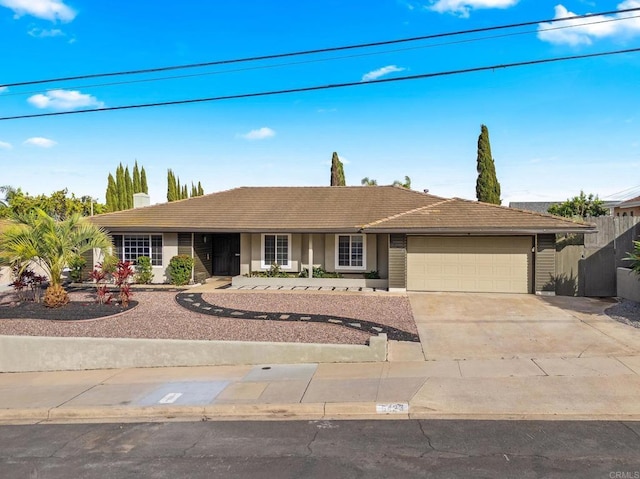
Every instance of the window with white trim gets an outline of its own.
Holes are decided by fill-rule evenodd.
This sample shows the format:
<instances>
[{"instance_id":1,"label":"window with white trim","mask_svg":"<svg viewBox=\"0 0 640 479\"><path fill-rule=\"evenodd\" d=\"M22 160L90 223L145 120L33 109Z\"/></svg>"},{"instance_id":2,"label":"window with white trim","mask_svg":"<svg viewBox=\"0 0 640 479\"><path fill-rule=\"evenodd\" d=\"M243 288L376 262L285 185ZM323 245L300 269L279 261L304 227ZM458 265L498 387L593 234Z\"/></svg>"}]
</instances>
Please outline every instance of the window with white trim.
<instances>
[{"instance_id":1,"label":"window with white trim","mask_svg":"<svg viewBox=\"0 0 640 479\"><path fill-rule=\"evenodd\" d=\"M162 266L162 235L150 235L138 234L136 235L114 235L113 238L115 256L122 261L129 261L135 264L139 256L146 256L150 258L152 266Z\"/></svg>"},{"instance_id":2,"label":"window with white trim","mask_svg":"<svg viewBox=\"0 0 640 479\"><path fill-rule=\"evenodd\" d=\"M291 234L262 234L262 268L270 268L274 263L284 269L290 268L290 258Z\"/></svg>"},{"instance_id":3,"label":"window with white trim","mask_svg":"<svg viewBox=\"0 0 640 479\"><path fill-rule=\"evenodd\" d=\"M356 269L363 270L366 268L365 253L366 248L365 243L365 236L361 234L354 235L336 235L336 269Z\"/></svg>"}]
</instances>

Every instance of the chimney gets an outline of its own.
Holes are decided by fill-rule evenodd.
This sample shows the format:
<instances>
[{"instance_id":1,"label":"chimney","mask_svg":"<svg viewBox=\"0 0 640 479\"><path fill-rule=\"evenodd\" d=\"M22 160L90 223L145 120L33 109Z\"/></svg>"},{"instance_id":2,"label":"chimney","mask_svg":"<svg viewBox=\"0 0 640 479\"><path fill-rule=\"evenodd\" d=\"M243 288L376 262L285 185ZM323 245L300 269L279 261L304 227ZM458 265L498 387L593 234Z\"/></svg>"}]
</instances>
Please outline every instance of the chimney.
<instances>
[{"instance_id":1,"label":"chimney","mask_svg":"<svg viewBox=\"0 0 640 479\"><path fill-rule=\"evenodd\" d=\"M133 205L134 209L143 207L150 206L150 197L148 194L144 193L135 193L137 194L133 194Z\"/></svg>"}]
</instances>

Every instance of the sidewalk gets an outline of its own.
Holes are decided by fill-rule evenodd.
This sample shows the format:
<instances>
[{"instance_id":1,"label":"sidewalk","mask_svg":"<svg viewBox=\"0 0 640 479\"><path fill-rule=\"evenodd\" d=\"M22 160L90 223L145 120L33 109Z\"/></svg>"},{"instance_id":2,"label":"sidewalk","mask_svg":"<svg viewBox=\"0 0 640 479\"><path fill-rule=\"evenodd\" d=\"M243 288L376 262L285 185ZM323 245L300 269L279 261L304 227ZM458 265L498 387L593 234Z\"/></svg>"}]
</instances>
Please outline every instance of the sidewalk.
<instances>
[{"instance_id":1,"label":"sidewalk","mask_svg":"<svg viewBox=\"0 0 640 479\"><path fill-rule=\"evenodd\" d=\"M373 363L195 367L183 368L153 368L0 374L0 423L161 421L181 420L268 419L452 418L465 419L606 419L640 420L640 356L616 357L402 361Z\"/></svg>"}]
</instances>

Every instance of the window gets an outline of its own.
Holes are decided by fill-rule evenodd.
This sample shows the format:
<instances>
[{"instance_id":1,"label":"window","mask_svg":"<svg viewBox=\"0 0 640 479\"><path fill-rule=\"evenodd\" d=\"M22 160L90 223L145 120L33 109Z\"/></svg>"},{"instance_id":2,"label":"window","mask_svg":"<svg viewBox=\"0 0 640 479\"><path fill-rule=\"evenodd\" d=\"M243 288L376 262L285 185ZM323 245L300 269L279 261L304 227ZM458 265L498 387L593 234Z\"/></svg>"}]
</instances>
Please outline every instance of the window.
<instances>
[{"instance_id":1,"label":"window","mask_svg":"<svg viewBox=\"0 0 640 479\"><path fill-rule=\"evenodd\" d=\"M336 258L336 268L341 269L356 269L363 270L366 268L365 259L365 239L364 235L337 235Z\"/></svg>"},{"instance_id":2,"label":"window","mask_svg":"<svg viewBox=\"0 0 640 479\"><path fill-rule=\"evenodd\" d=\"M290 235L286 234L263 234L262 263L262 268L269 268L274 264L278 264L281 268L286 269L290 268Z\"/></svg>"},{"instance_id":3,"label":"window","mask_svg":"<svg viewBox=\"0 0 640 479\"><path fill-rule=\"evenodd\" d=\"M140 256L146 256L150 258L152 266L162 266L162 235L113 235L114 253L120 260L135 263Z\"/></svg>"}]
</instances>

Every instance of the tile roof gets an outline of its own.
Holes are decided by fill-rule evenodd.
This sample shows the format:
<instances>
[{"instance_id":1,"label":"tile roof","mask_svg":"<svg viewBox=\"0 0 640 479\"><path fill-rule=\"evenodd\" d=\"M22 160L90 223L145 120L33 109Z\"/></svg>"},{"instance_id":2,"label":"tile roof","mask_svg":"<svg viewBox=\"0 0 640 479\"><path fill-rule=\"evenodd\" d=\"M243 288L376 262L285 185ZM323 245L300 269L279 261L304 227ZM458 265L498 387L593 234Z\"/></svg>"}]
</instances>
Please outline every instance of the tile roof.
<instances>
[{"instance_id":1,"label":"tile roof","mask_svg":"<svg viewBox=\"0 0 640 479\"><path fill-rule=\"evenodd\" d=\"M616 206L619 208L625 208L637 206L640 202L640 196L639 196L632 198L620 203Z\"/></svg>"},{"instance_id":2,"label":"tile roof","mask_svg":"<svg viewBox=\"0 0 640 479\"><path fill-rule=\"evenodd\" d=\"M525 232L536 231L585 231L594 227L561 218L459 199L449 199L392 186L360 187L243 187L179 201L95 216L91 219L97 224L111 231L196 231L219 232L323 232L392 231L420 232L437 231L467 231L500 232L514 230Z\"/></svg>"}]
</instances>

